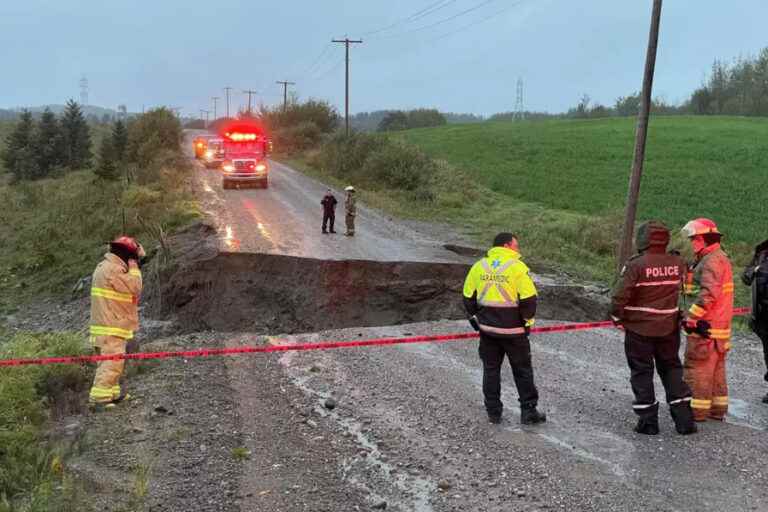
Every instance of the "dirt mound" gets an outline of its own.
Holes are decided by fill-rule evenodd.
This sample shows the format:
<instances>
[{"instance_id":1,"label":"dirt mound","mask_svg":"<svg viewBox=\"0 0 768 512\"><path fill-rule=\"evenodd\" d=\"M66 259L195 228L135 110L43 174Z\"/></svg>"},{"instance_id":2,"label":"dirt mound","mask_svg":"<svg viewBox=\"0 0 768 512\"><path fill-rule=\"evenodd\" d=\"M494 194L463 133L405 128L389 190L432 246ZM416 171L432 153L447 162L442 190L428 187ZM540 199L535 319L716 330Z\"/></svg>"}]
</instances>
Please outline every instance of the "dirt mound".
<instances>
[{"instance_id":1,"label":"dirt mound","mask_svg":"<svg viewBox=\"0 0 768 512\"><path fill-rule=\"evenodd\" d=\"M383 262L362 260L330 261L269 254L223 253L216 250L215 230L201 223L171 239L170 248L176 257L154 276L147 292L148 313L155 318L174 319L181 330L187 332L204 330L294 333L351 327L381 326L424 321L465 318L461 293L468 266L463 264L410 262ZM589 294L580 286L540 285L540 317L574 321L600 318L605 309L600 297Z\"/></svg>"}]
</instances>

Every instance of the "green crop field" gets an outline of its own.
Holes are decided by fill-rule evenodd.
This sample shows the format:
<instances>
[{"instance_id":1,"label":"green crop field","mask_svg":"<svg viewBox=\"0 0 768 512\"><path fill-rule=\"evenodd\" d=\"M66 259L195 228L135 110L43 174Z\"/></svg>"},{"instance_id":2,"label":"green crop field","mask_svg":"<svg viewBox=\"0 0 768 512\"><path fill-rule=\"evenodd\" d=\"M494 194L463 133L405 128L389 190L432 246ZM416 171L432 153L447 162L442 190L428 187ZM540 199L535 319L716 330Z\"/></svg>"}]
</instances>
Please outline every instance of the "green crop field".
<instances>
[{"instance_id":1,"label":"green crop field","mask_svg":"<svg viewBox=\"0 0 768 512\"><path fill-rule=\"evenodd\" d=\"M541 122L491 122L478 124L454 125L398 132L396 136L417 145L433 157L444 159L485 186L514 200L541 205L548 209L598 216L615 215L624 208L634 142L635 119L627 118L593 120L560 120ZM731 243L754 244L768 237L768 118L703 117L657 117L651 119L640 203L639 220L652 217L662 219L674 228L682 226L691 217L708 216L720 224Z\"/></svg>"}]
</instances>

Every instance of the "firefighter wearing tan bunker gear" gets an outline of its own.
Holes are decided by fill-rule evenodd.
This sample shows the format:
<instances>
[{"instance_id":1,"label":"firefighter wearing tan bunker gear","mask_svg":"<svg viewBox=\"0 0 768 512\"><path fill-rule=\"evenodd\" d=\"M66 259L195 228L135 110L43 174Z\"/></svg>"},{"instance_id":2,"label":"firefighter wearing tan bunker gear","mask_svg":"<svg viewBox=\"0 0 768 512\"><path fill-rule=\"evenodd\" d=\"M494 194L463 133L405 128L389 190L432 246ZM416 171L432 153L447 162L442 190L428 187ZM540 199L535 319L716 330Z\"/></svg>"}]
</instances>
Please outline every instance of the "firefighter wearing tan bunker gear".
<instances>
[{"instance_id":1,"label":"firefighter wearing tan bunker gear","mask_svg":"<svg viewBox=\"0 0 768 512\"><path fill-rule=\"evenodd\" d=\"M726 377L726 355L731 346L731 326L733 313L734 289L731 262L720 246L721 235L715 223L708 219L700 218L689 222L682 229L683 234L689 238L696 259L686 273L685 294L693 301L687 312L683 327L687 335L684 369L684 377L694 393L691 403L695 421L704 421L708 418L723 421L728 410L728 391Z\"/></svg>"},{"instance_id":2,"label":"firefighter wearing tan bunker gear","mask_svg":"<svg viewBox=\"0 0 768 512\"><path fill-rule=\"evenodd\" d=\"M142 278L137 261L145 255L144 248L134 239L123 235L110 243L110 249L96 268L92 278L91 301L90 339L97 351L103 355L125 354L126 350L126 343L133 338L135 332L138 328L138 302L142 289ZM127 397L119 382L124 370L124 360L108 360L99 362L89 397L89 401L95 411L110 407Z\"/></svg>"},{"instance_id":3,"label":"firefighter wearing tan bunker gear","mask_svg":"<svg viewBox=\"0 0 768 512\"><path fill-rule=\"evenodd\" d=\"M614 290L611 313L614 322L623 326L625 330L625 351L631 374L630 381L635 398L632 408L639 418L635 431L642 434L658 435L658 406L653 383L654 363L666 393L666 398L677 432L684 435L696 432L690 404L692 392L683 380L683 368L678 354L680 345L678 301L687 267L681 257L666 252L670 236L668 228L662 222L650 221L639 226L636 238L637 255L630 259L622 269L621 276Z\"/></svg>"},{"instance_id":4,"label":"firefighter wearing tan bunker gear","mask_svg":"<svg viewBox=\"0 0 768 512\"><path fill-rule=\"evenodd\" d=\"M526 265L522 261L516 236L510 233L501 233L494 239L494 247L489 250L487 256L473 265L466 278L463 291L464 305L469 317L470 324L480 333L479 355L483 365L483 390L485 407L491 423L500 423L502 414L500 373L505 354L509 359L521 406L521 424L534 424L546 421L546 416L537 411L538 392L535 386L528 333L533 324L537 305L537 292Z\"/></svg>"}]
</instances>

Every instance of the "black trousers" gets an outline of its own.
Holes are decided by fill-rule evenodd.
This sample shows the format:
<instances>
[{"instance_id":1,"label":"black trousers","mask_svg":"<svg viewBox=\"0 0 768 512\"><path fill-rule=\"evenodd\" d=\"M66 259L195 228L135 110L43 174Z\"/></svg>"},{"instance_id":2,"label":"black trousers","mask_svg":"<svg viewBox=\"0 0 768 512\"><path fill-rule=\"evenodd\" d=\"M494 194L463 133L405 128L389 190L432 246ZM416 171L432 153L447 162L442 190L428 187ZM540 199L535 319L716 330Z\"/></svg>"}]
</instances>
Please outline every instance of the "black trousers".
<instances>
[{"instance_id":1,"label":"black trousers","mask_svg":"<svg viewBox=\"0 0 768 512\"><path fill-rule=\"evenodd\" d=\"M658 410L658 405L656 401L653 379L654 375L654 363L665 390L667 402L673 406L677 404L686 405L679 401L692 397L690 387L683 381L683 368L679 357L680 335L677 330L667 336L655 337L646 337L628 330L625 335L625 349L628 363L631 373L630 380L635 399L633 406L634 411L641 417L656 417Z\"/></svg>"},{"instance_id":2,"label":"black trousers","mask_svg":"<svg viewBox=\"0 0 768 512\"><path fill-rule=\"evenodd\" d=\"M479 347L479 355L483 365L483 390L485 407L489 415L501 415L503 408L503 404L501 400L501 369L505 354L509 360L522 408L531 408L536 407L538 400L538 392L535 386L530 347L530 343L527 337L503 338L494 337L481 333Z\"/></svg>"},{"instance_id":3,"label":"black trousers","mask_svg":"<svg viewBox=\"0 0 768 512\"><path fill-rule=\"evenodd\" d=\"M325 231L328 224L329 222L329 227L330 231L334 231L335 214L331 214L325 213L323 215L322 230Z\"/></svg>"}]
</instances>

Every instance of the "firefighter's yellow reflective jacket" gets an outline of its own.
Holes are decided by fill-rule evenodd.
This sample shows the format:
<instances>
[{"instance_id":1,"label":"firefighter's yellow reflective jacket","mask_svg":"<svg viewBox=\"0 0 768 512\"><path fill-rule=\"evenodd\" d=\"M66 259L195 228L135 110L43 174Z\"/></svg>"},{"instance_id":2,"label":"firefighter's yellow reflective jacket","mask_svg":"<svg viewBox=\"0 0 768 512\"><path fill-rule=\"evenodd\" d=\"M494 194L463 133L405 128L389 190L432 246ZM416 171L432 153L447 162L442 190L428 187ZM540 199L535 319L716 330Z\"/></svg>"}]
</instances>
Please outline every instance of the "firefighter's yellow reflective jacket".
<instances>
[{"instance_id":1,"label":"firefighter's yellow reflective jacket","mask_svg":"<svg viewBox=\"0 0 768 512\"><path fill-rule=\"evenodd\" d=\"M701 320L709 322L711 339L728 341L731 337L731 326L733 313L734 293L734 287L731 263L719 244L715 244L702 251L697 260L689 269L686 277L685 290L686 296L693 299L687 313L687 318L694 321Z\"/></svg>"},{"instance_id":2,"label":"firefighter's yellow reflective jacket","mask_svg":"<svg viewBox=\"0 0 768 512\"><path fill-rule=\"evenodd\" d=\"M92 337L105 336L114 336L128 340L133 338L134 331L138 329L138 302L142 289L142 277L139 268L133 265L129 266L115 254L107 253L95 269L92 279L91 298L91 310L90 333Z\"/></svg>"},{"instance_id":3,"label":"firefighter's yellow reflective jacket","mask_svg":"<svg viewBox=\"0 0 768 512\"><path fill-rule=\"evenodd\" d=\"M487 256L473 265L466 278L463 291L465 308L470 316L475 316L481 332L491 336L512 337L525 335L525 328L533 325L536 308L536 289L529 275L529 269L521 259L521 255L516 251L502 247L494 247L488 251Z\"/></svg>"}]
</instances>

